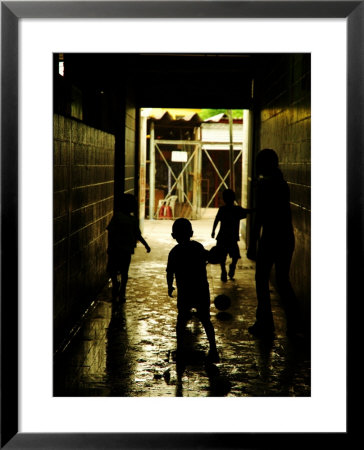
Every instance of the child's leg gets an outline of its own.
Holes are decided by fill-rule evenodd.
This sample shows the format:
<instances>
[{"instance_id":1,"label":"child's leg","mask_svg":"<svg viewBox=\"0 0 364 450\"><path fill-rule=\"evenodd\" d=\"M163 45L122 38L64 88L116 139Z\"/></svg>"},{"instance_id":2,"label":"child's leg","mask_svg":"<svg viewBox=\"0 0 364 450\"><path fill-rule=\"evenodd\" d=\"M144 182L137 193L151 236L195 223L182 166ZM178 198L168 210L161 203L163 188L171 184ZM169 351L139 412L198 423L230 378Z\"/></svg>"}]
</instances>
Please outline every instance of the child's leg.
<instances>
[{"instance_id":1,"label":"child's leg","mask_svg":"<svg viewBox=\"0 0 364 450\"><path fill-rule=\"evenodd\" d=\"M123 258L121 269L121 280L120 295L120 299L124 301L125 301L126 287L128 279L128 273L130 265L131 259L131 254L125 254Z\"/></svg>"},{"instance_id":2,"label":"child's leg","mask_svg":"<svg viewBox=\"0 0 364 450\"><path fill-rule=\"evenodd\" d=\"M227 272L225 267L227 255L227 252L224 246L220 245L218 245L220 254L219 256L220 258L221 276L221 281L227 282Z\"/></svg>"},{"instance_id":3,"label":"child's leg","mask_svg":"<svg viewBox=\"0 0 364 450\"><path fill-rule=\"evenodd\" d=\"M184 344L185 330L188 320L188 316L187 311L180 311L178 312L176 328L177 346L177 350L179 351L183 351L184 349Z\"/></svg>"},{"instance_id":4,"label":"child's leg","mask_svg":"<svg viewBox=\"0 0 364 450\"><path fill-rule=\"evenodd\" d=\"M232 260L231 264L229 266L229 270L228 274L231 279L234 277L236 267L238 260L239 259L234 257Z\"/></svg>"},{"instance_id":5,"label":"child's leg","mask_svg":"<svg viewBox=\"0 0 364 450\"><path fill-rule=\"evenodd\" d=\"M220 360L217 349L215 337L215 333L214 328L210 319L211 318L202 318L201 322L205 330L209 343L210 348L208 354L208 358L210 362L214 362L215 363L220 361Z\"/></svg>"},{"instance_id":6,"label":"child's leg","mask_svg":"<svg viewBox=\"0 0 364 450\"><path fill-rule=\"evenodd\" d=\"M221 268L221 281L227 281L227 274L225 266L225 262L220 264Z\"/></svg>"},{"instance_id":7,"label":"child's leg","mask_svg":"<svg viewBox=\"0 0 364 450\"><path fill-rule=\"evenodd\" d=\"M210 314L209 305L202 305L198 310L198 316L205 330L209 343L209 348L210 346L208 357L211 362L219 362L219 358L216 345L215 334L214 328L210 318Z\"/></svg>"},{"instance_id":8,"label":"child's leg","mask_svg":"<svg viewBox=\"0 0 364 450\"><path fill-rule=\"evenodd\" d=\"M111 273L110 274L110 275L112 283L112 297L115 298L118 296L119 290L119 283L117 279L117 273L115 272Z\"/></svg>"},{"instance_id":9,"label":"child's leg","mask_svg":"<svg viewBox=\"0 0 364 450\"><path fill-rule=\"evenodd\" d=\"M212 350L216 350L216 344L214 328L210 319L211 318L203 318L201 321L202 324L204 328L209 342L210 348Z\"/></svg>"},{"instance_id":10,"label":"child's leg","mask_svg":"<svg viewBox=\"0 0 364 450\"><path fill-rule=\"evenodd\" d=\"M232 259L231 263L229 267L229 271L228 274L231 279L234 277L236 266L239 258L241 258L239 247L237 242L234 242L229 249L229 253Z\"/></svg>"},{"instance_id":11,"label":"child's leg","mask_svg":"<svg viewBox=\"0 0 364 450\"><path fill-rule=\"evenodd\" d=\"M118 296L119 288L119 283L117 279L118 270L117 269L117 260L114 253L109 253L108 256L107 271L111 279L112 283L112 295L113 299L117 297Z\"/></svg>"}]
</instances>

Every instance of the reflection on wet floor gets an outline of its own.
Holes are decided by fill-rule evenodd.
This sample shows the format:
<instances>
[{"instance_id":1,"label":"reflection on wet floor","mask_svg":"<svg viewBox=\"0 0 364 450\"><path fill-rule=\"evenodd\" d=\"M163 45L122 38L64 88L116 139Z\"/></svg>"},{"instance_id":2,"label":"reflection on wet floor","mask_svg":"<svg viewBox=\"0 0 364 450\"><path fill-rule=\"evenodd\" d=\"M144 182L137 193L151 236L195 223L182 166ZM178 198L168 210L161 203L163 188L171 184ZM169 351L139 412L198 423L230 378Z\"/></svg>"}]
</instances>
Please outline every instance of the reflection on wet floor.
<instances>
[{"instance_id":1,"label":"reflection on wet floor","mask_svg":"<svg viewBox=\"0 0 364 450\"><path fill-rule=\"evenodd\" d=\"M125 304L112 304L111 299L111 289L107 285L102 291L79 332L63 352L58 352L54 362L54 396L67 396L193 397L220 396L240 397L247 396L310 396L310 347L308 342L293 342L285 336L285 320L276 294L272 291L272 305L276 330L274 339L268 342L254 339L246 330L254 322L256 303L254 279L254 263L245 258L244 242L240 242L242 258L239 262L234 280L224 283L220 281L220 268L215 265L207 265L211 297L211 313L221 362L210 365L206 359L208 344L202 325L193 316L187 327L188 352L185 361L176 363L174 356L175 347L176 299L168 298L165 274L167 255L176 242L170 236L172 221L146 221L144 235L153 251L146 255L144 248L138 246L132 260ZM194 238L210 249L215 242L210 236L212 223L210 219L192 222L194 230ZM217 311L212 300L222 292L231 298L231 305L227 311Z\"/></svg>"}]
</instances>

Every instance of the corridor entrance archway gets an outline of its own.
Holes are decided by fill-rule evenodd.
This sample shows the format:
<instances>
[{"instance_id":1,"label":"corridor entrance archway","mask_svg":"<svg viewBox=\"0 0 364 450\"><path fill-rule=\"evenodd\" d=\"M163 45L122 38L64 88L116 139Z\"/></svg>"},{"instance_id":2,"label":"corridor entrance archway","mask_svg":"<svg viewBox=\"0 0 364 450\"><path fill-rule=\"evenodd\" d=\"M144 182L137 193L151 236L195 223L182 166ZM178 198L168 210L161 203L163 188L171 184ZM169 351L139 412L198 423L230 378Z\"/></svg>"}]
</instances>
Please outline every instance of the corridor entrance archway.
<instances>
[{"instance_id":1,"label":"corridor entrance archway","mask_svg":"<svg viewBox=\"0 0 364 450\"><path fill-rule=\"evenodd\" d=\"M142 110L141 118L140 155L140 194L139 198L145 201L140 206L140 216L143 220L144 216L151 219L166 218L162 208L166 206L169 201L178 201L177 215L197 219L202 217L208 208L218 206L218 195L222 189L231 188L237 193L238 202L247 206L247 187L250 138L251 114L249 110L241 110L241 115L244 115L244 127L242 117L234 120L234 134L230 128L225 114L219 114L211 120L204 122L194 123L189 132L179 133L177 135L188 135L187 139L176 139L176 133L169 139L173 132L161 132L160 125L157 121L151 120L147 128L147 116ZM172 126L168 112L161 116L165 127ZM212 126L206 132L203 125ZM225 123L221 122L222 115L226 117Z\"/></svg>"}]
</instances>

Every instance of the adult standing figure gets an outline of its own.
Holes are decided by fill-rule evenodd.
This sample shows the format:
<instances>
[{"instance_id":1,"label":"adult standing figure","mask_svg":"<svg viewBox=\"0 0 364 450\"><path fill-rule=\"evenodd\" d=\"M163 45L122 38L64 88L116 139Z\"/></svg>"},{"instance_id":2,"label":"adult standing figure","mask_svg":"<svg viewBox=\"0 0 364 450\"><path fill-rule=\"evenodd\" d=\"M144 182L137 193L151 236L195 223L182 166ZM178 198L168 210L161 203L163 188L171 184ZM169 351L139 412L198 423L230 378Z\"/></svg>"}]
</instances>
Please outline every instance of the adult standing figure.
<instances>
[{"instance_id":1,"label":"adult standing figure","mask_svg":"<svg viewBox=\"0 0 364 450\"><path fill-rule=\"evenodd\" d=\"M272 268L275 266L275 272L276 286L286 315L287 327L287 335L295 336L299 328L299 316L296 296L290 282L289 273L295 242L291 216L289 188L278 165L278 157L275 151L271 149L263 149L256 156L256 169L258 177L256 185L256 213L252 236L247 253L247 257L256 261L256 289L257 299L256 322L248 328L249 332L257 337L271 337L274 333L274 322L271 307L269 283Z\"/></svg>"}]
</instances>

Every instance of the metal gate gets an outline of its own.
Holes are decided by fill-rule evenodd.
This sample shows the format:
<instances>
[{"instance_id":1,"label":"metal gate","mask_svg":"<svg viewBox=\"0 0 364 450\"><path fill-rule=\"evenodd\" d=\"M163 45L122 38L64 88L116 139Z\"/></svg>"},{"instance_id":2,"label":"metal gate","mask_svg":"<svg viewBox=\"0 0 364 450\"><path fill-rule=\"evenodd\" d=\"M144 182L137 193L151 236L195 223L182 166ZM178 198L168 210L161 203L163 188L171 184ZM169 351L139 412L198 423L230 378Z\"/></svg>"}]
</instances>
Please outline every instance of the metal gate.
<instances>
[{"instance_id":1,"label":"metal gate","mask_svg":"<svg viewBox=\"0 0 364 450\"><path fill-rule=\"evenodd\" d=\"M201 217L201 184L202 154L204 153L211 164L220 181L219 185L207 202L206 209L210 206L222 186L228 188L227 180L231 172L231 168L228 169L225 174L222 174L214 162L209 152L214 151L213 149L206 150L203 145L216 146L217 151L222 145L226 146L227 142L209 142L197 140L196 141L186 140L160 140L156 139L151 142L151 155L157 151L160 156L167 167L169 172L173 178L173 182L169 188L164 200L170 198L175 190L181 182L185 173L193 163L193 169L189 172L193 178L193 190L192 201L188 197L184 189L180 191L184 200L189 204L192 210L192 218L196 219ZM161 147L168 145L168 149L181 145L195 148L188 152L187 160L177 176L175 172L166 158ZM234 150L234 156L232 164L233 170L242 153L242 143L233 143L234 147L240 147L239 150ZM154 217L158 214L158 210L153 212ZM151 157L151 161L156 158L154 154L154 158ZM152 174L154 169L150 170ZM150 182L151 187L154 184ZM228 150L226 152L228 157Z\"/></svg>"}]
</instances>

